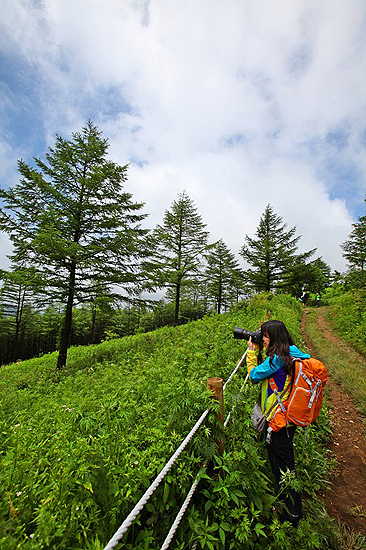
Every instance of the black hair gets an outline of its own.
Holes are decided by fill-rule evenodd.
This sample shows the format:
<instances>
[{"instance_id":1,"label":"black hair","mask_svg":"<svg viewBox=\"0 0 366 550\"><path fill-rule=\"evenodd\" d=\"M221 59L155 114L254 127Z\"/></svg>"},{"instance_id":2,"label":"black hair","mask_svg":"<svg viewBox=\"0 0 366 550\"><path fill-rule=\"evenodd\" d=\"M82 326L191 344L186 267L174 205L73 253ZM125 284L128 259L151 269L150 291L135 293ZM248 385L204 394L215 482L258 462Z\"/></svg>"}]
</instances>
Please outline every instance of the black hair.
<instances>
[{"instance_id":1,"label":"black hair","mask_svg":"<svg viewBox=\"0 0 366 550\"><path fill-rule=\"evenodd\" d=\"M293 362L290 355L289 348L294 343L286 327L282 321L276 320L271 320L263 323L261 326L262 335L269 337L269 346L267 350L267 354L270 358L270 365L273 366L273 360L275 355L284 360L286 373L293 376L294 370Z\"/></svg>"}]
</instances>

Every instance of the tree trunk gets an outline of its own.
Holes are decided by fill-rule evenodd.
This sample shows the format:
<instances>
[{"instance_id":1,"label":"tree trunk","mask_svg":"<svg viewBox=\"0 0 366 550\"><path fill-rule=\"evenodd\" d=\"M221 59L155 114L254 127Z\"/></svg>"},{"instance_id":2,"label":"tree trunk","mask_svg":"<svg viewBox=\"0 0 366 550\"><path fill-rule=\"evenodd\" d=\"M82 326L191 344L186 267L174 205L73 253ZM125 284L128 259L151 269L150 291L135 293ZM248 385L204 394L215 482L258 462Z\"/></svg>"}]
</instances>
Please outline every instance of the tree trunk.
<instances>
[{"instance_id":1,"label":"tree trunk","mask_svg":"<svg viewBox=\"0 0 366 550\"><path fill-rule=\"evenodd\" d=\"M69 342L71 330L72 322L72 314L73 304L75 289L75 285L76 263L72 262L70 273L69 285L68 292L68 298L66 307L65 312L64 324L62 329L60 345L59 353L57 363L57 369L60 370L66 365L67 353Z\"/></svg>"},{"instance_id":2,"label":"tree trunk","mask_svg":"<svg viewBox=\"0 0 366 550\"><path fill-rule=\"evenodd\" d=\"M93 344L95 343L95 333L96 319L96 315L97 309L95 304L91 304L92 320L91 324L91 328L90 343Z\"/></svg>"},{"instance_id":3,"label":"tree trunk","mask_svg":"<svg viewBox=\"0 0 366 550\"><path fill-rule=\"evenodd\" d=\"M219 284L218 296L217 309L217 313L220 314L221 312L222 294L222 283L221 278Z\"/></svg>"},{"instance_id":4,"label":"tree trunk","mask_svg":"<svg viewBox=\"0 0 366 550\"><path fill-rule=\"evenodd\" d=\"M13 359L12 357L13 362L20 358L19 339L20 330L21 326L23 310L24 306L25 296L26 292L22 290L21 284L19 287L17 309L15 323L14 347L13 350Z\"/></svg>"},{"instance_id":5,"label":"tree trunk","mask_svg":"<svg viewBox=\"0 0 366 550\"><path fill-rule=\"evenodd\" d=\"M176 286L175 308L174 319L174 323L175 327L178 323L179 315L180 295L180 283L177 283Z\"/></svg>"},{"instance_id":6,"label":"tree trunk","mask_svg":"<svg viewBox=\"0 0 366 550\"><path fill-rule=\"evenodd\" d=\"M266 292L270 292L271 290L271 278L269 270L268 269L266 276Z\"/></svg>"}]
</instances>

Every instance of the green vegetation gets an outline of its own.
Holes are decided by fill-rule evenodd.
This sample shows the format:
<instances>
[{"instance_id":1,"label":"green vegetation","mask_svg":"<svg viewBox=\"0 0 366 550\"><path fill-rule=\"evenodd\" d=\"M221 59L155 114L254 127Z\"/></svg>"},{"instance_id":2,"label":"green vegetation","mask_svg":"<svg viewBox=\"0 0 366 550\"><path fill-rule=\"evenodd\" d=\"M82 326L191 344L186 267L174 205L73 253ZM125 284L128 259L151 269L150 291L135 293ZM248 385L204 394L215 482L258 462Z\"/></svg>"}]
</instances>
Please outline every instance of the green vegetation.
<instances>
[{"instance_id":1,"label":"green vegetation","mask_svg":"<svg viewBox=\"0 0 366 550\"><path fill-rule=\"evenodd\" d=\"M210 376L228 377L244 349L243 342L233 341L232 332L235 323L253 330L261 323L269 309L273 318L282 318L300 345L299 330L301 306L289 296L258 295L247 305L238 306L231 314L209 316L202 320L174 328L163 328L151 333L112 340L99 345L70 349L67 365L62 372L55 371L56 353L2 368L0 433L2 453L0 458L1 498L0 548L5 550L22 549L100 549L113 534L210 402L206 390L206 379ZM160 547L193 479L205 461L213 464L199 486L200 495L189 508L171 547L178 549L199 539L201 548L214 549L232 548L283 549L295 544L299 548L334 548L328 544L332 529L330 520L319 521L318 514L314 514L311 499L327 480L328 466L322 446L329 430L324 413L306 444L302 433L297 434L296 442L300 482L309 499L306 508L308 516L295 533L276 519L276 499L273 494L263 441L257 438L250 426L250 410L257 396L257 389L248 387L241 391L244 375L243 371L229 386L225 395L226 411L236 405L226 433L226 452L222 458L215 456L211 422L201 428L124 538L122 547L126 549L152 549Z\"/></svg>"},{"instance_id":2,"label":"green vegetation","mask_svg":"<svg viewBox=\"0 0 366 550\"><path fill-rule=\"evenodd\" d=\"M244 273L240 268L238 262L223 241L220 239L213 247L206 256L207 264L205 274L207 293L210 300L213 303L215 311L220 314L224 308L230 307L231 304L237 302L240 296L244 295Z\"/></svg>"},{"instance_id":3,"label":"green vegetation","mask_svg":"<svg viewBox=\"0 0 366 550\"><path fill-rule=\"evenodd\" d=\"M279 215L275 214L271 206L267 205L259 223L256 233L256 238L245 237L246 242L239 253L252 267L246 271L246 278L250 286L258 292L265 291L269 292L280 289L284 289L289 286L296 286L294 278L298 284L300 296L302 285L309 282L302 276L306 262L314 253L316 249L301 254L297 254L297 246L300 236L295 237L296 227L286 230L287 225ZM301 266L300 272L295 274L294 268Z\"/></svg>"},{"instance_id":4,"label":"green vegetation","mask_svg":"<svg viewBox=\"0 0 366 550\"><path fill-rule=\"evenodd\" d=\"M107 339L116 338L149 331L173 324L174 318L174 304L160 300L152 304L141 302L122 308L113 306L108 299L101 299L93 304L87 304L73 309L70 343L73 346L94 344ZM0 319L0 364L6 364L56 351L59 338L59 334L63 319L63 312L60 307L52 305L42 310L37 310L25 301L22 307L22 314L20 319L19 346L15 346L17 330L17 317L13 317L11 307ZM180 322L200 319L206 312L200 303L195 304L190 300L185 298L181 300L180 315Z\"/></svg>"},{"instance_id":5,"label":"green vegetation","mask_svg":"<svg viewBox=\"0 0 366 550\"><path fill-rule=\"evenodd\" d=\"M343 251L343 255L347 261L349 266L349 271L347 275L348 283L352 288L364 288L366 283L366 215L358 217L358 221L352 225L353 228L347 241L341 245Z\"/></svg>"},{"instance_id":6,"label":"green vegetation","mask_svg":"<svg viewBox=\"0 0 366 550\"><path fill-rule=\"evenodd\" d=\"M358 405L362 413L366 416L366 390L365 385L359 382L366 379L366 367L364 362L360 362L360 356L347 343L340 340L330 340L324 338L322 332L319 332L317 321L318 309L309 310L307 317L307 332L310 338L316 347L319 358L326 364L332 364L332 375L346 390L351 395ZM330 324L337 323L340 336L354 341L353 336L347 326L346 321L350 323L355 334L359 334L360 325L357 324L357 319L352 314L356 309L347 306L342 308L348 296L344 295L338 303L338 307L325 307L320 310L326 314L326 317ZM339 320L342 315L342 321Z\"/></svg>"},{"instance_id":7,"label":"green vegetation","mask_svg":"<svg viewBox=\"0 0 366 550\"><path fill-rule=\"evenodd\" d=\"M247 236L240 253L250 266L245 272L222 240L209 244L209 234L192 200L183 191L153 232L140 226L146 216L140 212L144 204L132 202L132 195L124 190L128 169L107 159L108 142L91 122L68 141L56 135L55 147L45 155L46 161L35 159L35 168L19 161L20 182L8 191L1 190L0 229L8 233L14 244L11 271L0 273L3 283L0 292L0 364L14 362L1 369L0 394L0 550L101 550L207 407L211 414L127 533L120 548L128 550L153 550L161 545L194 477L200 472L199 489L170 548L184 550L196 542L202 550L249 549L259 550L318 549L338 550L364 546L366 542L336 527L316 498L327 483L331 465L324 445L330 432L324 408L306 443L300 430L295 434L298 479L285 474L283 484L298 484L305 495L305 517L296 531L280 523L264 442L251 429L250 414L258 389L243 385L245 369L233 379L225 394L226 412L235 405L226 433L226 449L222 457L215 454L215 404L206 391L206 379L212 375L227 379L245 348L231 336L235 324L255 330L268 314L284 321L298 346L303 347L300 336L301 306L297 300L303 291L310 295L313 306L321 296L331 304L331 320L338 333L365 354L365 217L360 218L343 249L350 268L347 274L334 273L321 258L308 262L315 249L300 255L297 251L296 227L286 230L287 224L267 205L254 238ZM359 384L361 366L343 346L325 344L315 325L314 310L308 315L310 336L326 360L331 355L335 374L366 411L365 388ZM256 294L249 303L237 303L251 291L286 291L288 295ZM148 300L142 292L167 289L164 299ZM34 357L50 351L55 352L15 364L16 359ZM72 344L92 345L67 349Z\"/></svg>"},{"instance_id":8,"label":"green vegetation","mask_svg":"<svg viewBox=\"0 0 366 550\"><path fill-rule=\"evenodd\" d=\"M366 290L362 289L343 293L342 295L330 300L332 314L329 319L333 327L342 337L351 342L360 353L366 355Z\"/></svg>"},{"instance_id":9,"label":"green vegetation","mask_svg":"<svg viewBox=\"0 0 366 550\"><path fill-rule=\"evenodd\" d=\"M145 233L139 226L146 215L141 213L142 204L131 202L132 194L123 191L123 185L127 178L127 166L120 166L107 159L108 139L101 139L101 132L89 121L80 133L74 133L70 141L57 136L54 148L49 147L45 162L35 157L36 168L29 167L23 160L18 162L21 181L8 191L0 190L0 197L5 205L0 211L0 229L10 234L13 245L13 282L19 284L19 279L35 281L34 290L47 296L49 302L61 303L65 313L59 342L58 369L65 367L70 338L74 303L92 302L102 295L111 296L111 285L119 285L125 292L134 290L141 275L137 276L137 268L146 248Z\"/></svg>"},{"instance_id":10,"label":"green vegetation","mask_svg":"<svg viewBox=\"0 0 366 550\"><path fill-rule=\"evenodd\" d=\"M143 203L135 203L126 188L128 165L121 166L108 158L108 141L92 122L88 121L84 128L67 140L56 134L54 147L49 147L43 159L36 157L31 165L18 161L20 181L9 189L1 191L0 230L8 234L13 244L11 270L0 272L0 365L58 350L57 369L65 367L68 348L72 345L98 343L112 335L123 336L169 324L178 325L214 311L220 313L254 292L280 290L298 298L303 291L321 293L330 283L330 267L320 258L307 264L314 251L298 254L296 227L286 230L287 226L268 204L260 220L255 239L247 235L240 253L251 267L242 271L236 258L221 239L209 243L209 232L191 198L183 191L165 212L162 222L153 230L141 226L148 214L142 213ZM147 299L147 292L165 291L163 302L154 295L152 300Z\"/></svg>"},{"instance_id":11,"label":"green vegetation","mask_svg":"<svg viewBox=\"0 0 366 550\"><path fill-rule=\"evenodd\" d=\"M208 242L209 233L205 230L205 226L193 202L183 191L179 196L177 201L173 201L171 209L165 212L163 224L156 227L152 236L152 255L146 265L146 270L149 274L151 287L166 288L175 304L174 323L178 325L180 304L182 291L187 287L195 287L202 277L200 273L202 266L202 257L209 247Z\"/></svg>"}]
</instances>

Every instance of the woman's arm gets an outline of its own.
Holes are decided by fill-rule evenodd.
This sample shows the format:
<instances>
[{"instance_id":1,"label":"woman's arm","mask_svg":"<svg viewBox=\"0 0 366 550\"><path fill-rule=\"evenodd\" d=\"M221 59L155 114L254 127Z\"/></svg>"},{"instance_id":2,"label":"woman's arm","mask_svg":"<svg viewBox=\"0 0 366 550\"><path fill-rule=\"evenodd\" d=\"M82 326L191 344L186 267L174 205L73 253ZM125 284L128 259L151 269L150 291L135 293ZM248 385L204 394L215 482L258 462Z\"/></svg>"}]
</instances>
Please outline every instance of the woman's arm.
<instances>
[{"instance_id":1,"label":"woman's arm","mask_svg":"<svg viewBox=\"0 0 366 550\"><path fill-rule=\"evenodd\" d=\"M253 343L251 337L248 342L247 360L246 360L248 372L252 383L256 383L261 381L272 376L275 372L281 368L282 364L278 359L276 355L274 356L272 364L270 364L270 359L268 356L259 366L257 363L257 354L259 347L257 344Z\"/></svg>"},{"instance_id":2,"label":"woman's arm","mask_svg":"<svg viewBox=\"0 0 366 550\"><path fill-rule=\"evenodd\" d=\"M250 370L250 379L252 383L256 383L261 381L272 376L276 371L280 369L282 365L275 354L272 364L270 364L270 359L268 356L261 364L256 366Z\"/></svg>"},{"instance_id":3,"label":"woman's arm","mask_svg":"<svg viewBox=\"0 0 366 550\"><path fill-rule=\"evenodd\" d=\"M257 366L258 359L257 358L257 352L259 348L258 344L252 342L252 337L250 337L248 341L248 347L246 359L246 363L249 375L250 375L251 371Z\"/></svg>"},{"instance_id":4,"label":"woman's arm","mask_svg":"<svg viewBox=\"0 0 366 550\"><path fill-rule=\"evenodd\" d=\"M251 373L254 368L257 368L257 360L258 362L257 356L257 352L248 348L247 352L246 361L248 372L251 379Z\"/></svg>"}]
</instances>

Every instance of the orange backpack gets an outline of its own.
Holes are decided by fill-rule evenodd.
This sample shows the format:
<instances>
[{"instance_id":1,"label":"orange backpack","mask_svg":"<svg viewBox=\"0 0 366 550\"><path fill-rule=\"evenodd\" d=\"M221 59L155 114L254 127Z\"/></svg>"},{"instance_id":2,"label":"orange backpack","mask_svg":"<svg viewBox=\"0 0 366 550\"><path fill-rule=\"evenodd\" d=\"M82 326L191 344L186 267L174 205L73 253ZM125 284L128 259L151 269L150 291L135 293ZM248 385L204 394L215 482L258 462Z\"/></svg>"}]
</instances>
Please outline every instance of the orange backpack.
<instances>
[{"instance_id":1,"label":"orange backpack","mask_svg":"<svg viewBox=\"0 0 366 550\"><path fill-rule=\"evenodd\" d=\"M318 360L313 358L299 360L294 357L295 367L291 390L287 399L283 403L281 398L287 391L288 387L279 395L277 386L273 378L269 379L269 384L276 396L278 403L277 409L269 422L269 426L267 432L267 440L269 443L272 431L276 432L289 423L305 427L309 426L318 416L321 408L324 389L327 379L327 370L324 364Z\"/></svg>"}]
</instances>

